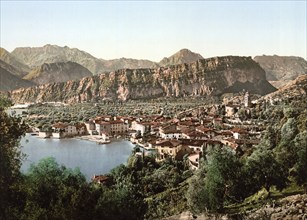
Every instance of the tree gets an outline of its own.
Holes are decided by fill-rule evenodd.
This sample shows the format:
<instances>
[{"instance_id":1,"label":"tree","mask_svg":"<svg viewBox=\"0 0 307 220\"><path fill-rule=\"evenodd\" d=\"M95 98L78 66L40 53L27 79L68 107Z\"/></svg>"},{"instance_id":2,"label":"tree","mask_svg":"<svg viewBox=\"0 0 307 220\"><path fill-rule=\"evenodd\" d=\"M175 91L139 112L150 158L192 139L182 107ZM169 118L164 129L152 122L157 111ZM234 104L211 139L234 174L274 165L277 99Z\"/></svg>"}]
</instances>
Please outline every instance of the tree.
<instances>
[{"instance_id":1,"label":"tree","mask_svg":"<svg viewBox=\"0 0 307 220\"><path fill-rule=\"evenodd\" d=\"M245 196L246 192L242 174L242 164L232 150L225 148L216 148L209 152L207 158L207 163L203 165L203 166L190 181L187 196L189 206L192 212L197 213L195 214L208 210L215 211L223 209L225 202L232 202L242 200Z\"/></svg>"},{"instance_id":2,"label":"tree","mask_svg":"<svg viewBox=\"0 0 307 220\"><path fill-rule=\"evenodd\" d=\"M276 159L272 151L262 147L258 147L247 160L246 165L246 172L250 179L251 183L250 189L255 192L259 190L263 187L267 190L269 197L270 195L270 188L274 185L279 191L286 187L287 181L288 183L287 176L287 171Z\"/></svg>"},{"instance_id":3,"label":"tree","mask_svg":"<svg viewBox=\"0 0 307 220\"><path fill-rule=\"evenodd\" d=\"M18 182L19 183L21 179L20 171L22 156L23 156L20 150L19 145L20 138L24 135L27 128L25 124L21 123L21 118L15 118L8 116L0 107L0 201L0 219L4 219L13 218L14 213L16 213L20 205L20 201L18 201L18 197L20 193Z\"/></svg>"},{"instance_id":4,"label":"tree","mask_svg":"<svg viewBox=\"0 0 307 220\"><path fill-rule=\"evenodd\" d=\"M26 177L25 182L25 189L27 196L25 208L22 216L26 219L78 219L93 218L94 208L96 203L92 194L92 190L90 186L86 181L84 176L79 169L69 169L64 166L59 166L55 159L51 157L40 160L37 165L32 164Z\"/></svg>"},{"instance_id":5,"label":"tree","mask_svg":"<svg viewBox=\"0 0 307 220\"><path fill-rule=\"evenodd\" d=\"M296 172L295 179L299 185L303 185L305 189L305 194L307 190L307 131L301 133L296 137L295 142L296 147L297 151L297 160L295 166L294 164L294 168Z\"/></svg>"}]
</instances>

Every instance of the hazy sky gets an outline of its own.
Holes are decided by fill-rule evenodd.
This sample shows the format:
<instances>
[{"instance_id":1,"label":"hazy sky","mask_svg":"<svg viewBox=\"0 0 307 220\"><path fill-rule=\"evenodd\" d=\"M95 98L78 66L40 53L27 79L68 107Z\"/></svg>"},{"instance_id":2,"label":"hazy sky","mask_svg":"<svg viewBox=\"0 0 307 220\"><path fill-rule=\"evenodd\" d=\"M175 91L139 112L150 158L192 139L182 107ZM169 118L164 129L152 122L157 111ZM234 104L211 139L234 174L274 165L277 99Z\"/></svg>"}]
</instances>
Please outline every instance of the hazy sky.
<instances>
[{"instance_id":1,"label":"hazy sky","mask_svg":"<svg viewBox=\"0 0 307 220\"><path fill-rule=\"evenodd\" d=\"M265 54L270 55L293 55L307 58L306 33L306 24L307 18L306 7L306 0L298 1L151 1L65 1L1 1L1 31L0 46L10 51L17 47L29 46L34 47L50 44L73 47L86 51L99 58L108 59L124 57L160 61L164 56L169 56L183 48L187 48L206 57L229 55L247 55L252 56Z\"/></svg>"}]
</instances>

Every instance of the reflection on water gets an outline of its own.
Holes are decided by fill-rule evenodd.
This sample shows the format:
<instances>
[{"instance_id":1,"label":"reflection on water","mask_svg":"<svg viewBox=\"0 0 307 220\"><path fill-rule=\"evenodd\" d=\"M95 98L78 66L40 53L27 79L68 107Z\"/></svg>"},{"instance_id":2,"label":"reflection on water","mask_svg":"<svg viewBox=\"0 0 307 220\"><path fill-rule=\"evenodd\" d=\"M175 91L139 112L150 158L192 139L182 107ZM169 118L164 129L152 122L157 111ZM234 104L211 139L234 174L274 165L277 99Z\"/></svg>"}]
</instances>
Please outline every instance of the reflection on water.
<instances>
[{"instance_id":1,"label":"reflection on water","mask_svg":"<svg viewBox=\"0 0 307 220\"><path fill-rule=\"evenodd\" d=\"M115 167L122 163L126 163L129 156L134 146L128 141L121 140L112 142L112 143L105 145L97 145L96 143L82 140L72 139L43 139L28 135L21 140L22 152L28 155L23 163L21 169L23 172L28 170L32 162L37 163L40 159L51 156L55 158L58 163L70 168L79 167L82 173L89 179L95 174L105 174Z\"/></svg>"}]
</instances>

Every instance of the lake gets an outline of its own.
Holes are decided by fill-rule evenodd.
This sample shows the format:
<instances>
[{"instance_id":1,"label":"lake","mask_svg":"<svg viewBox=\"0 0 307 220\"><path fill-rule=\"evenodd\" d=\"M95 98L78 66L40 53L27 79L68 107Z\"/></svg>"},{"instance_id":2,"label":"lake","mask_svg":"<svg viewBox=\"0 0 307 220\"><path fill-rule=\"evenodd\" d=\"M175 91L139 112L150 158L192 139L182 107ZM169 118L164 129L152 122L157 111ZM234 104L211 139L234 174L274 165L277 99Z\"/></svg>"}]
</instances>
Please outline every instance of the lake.
<instances>
[{"instance_id":1,"label":"lake","mask_svg":"<svg viewBox=\"0 0 307 220\"><path fill-rule=\"evenodd\" d=\"M79 167L81 171L86 177L88 180L95 174L107 174L110 170L123 163L126 164L128 157L129 157L134 146L131 142L124 140L117 140L105 145L99 145L94 142L76 139L43 139L27 134L21 141L21 151L27 155L27 157L23 162L21 169L24 173L27 171L31 163L37 163L40 159L51 156L55 158L58 163L70 168Z\"/></svg>"}]
</instances>

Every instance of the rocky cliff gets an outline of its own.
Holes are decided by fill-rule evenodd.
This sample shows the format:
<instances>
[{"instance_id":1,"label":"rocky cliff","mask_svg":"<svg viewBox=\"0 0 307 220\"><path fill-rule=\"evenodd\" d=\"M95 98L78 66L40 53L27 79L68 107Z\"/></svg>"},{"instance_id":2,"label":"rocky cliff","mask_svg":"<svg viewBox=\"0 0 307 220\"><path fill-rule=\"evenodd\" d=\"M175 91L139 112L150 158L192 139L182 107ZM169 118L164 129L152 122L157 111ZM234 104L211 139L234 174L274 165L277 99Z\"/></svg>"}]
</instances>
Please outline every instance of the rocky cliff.
<instances>
[{"instance_id":1,"label":"rocky cliff","mask_svg":"<svg viewBox=\"0 0 307 220\"><path fill-rule=\"evenodd\" d=\"M288 56L268 56L262 55L264 56L257 56L253 59L259 63L261 67L265 70L267 79L271 83L276 87L281 87L286 84L292 80L296 79L298 76L307 74L307 61L300 57Z\"/></svg>"},{"instance_id":2,"label":"rocky cliff","mask_svg":"<svg viewBox=\"0 0 307 220\"><path fill-rule=\"evenodd\" d=\"M52 82L65 82L71 80L75 80L80 79L84 77L92 76L93 74L87 69L79 64L72 62L68 62L50 63L46 63L37 68L33 69L29 74L24 77L24 79L29 80L36 83L37 84L46 84Z\"/></svg>"},{"instance_id":3,"label":"rocky cliff","mask_svg":"<svg viewBox=\"0 0 307 220\"><path fill-rule=\"evenodd\" d=\"M249 57L245 57L227 56L204 59L188 64L183 64L166 67L162 67L155 69L123 69L112 72L84 78L78 81L69 81L65 83L56 83L43 85L32 88L15 90L10 94L15 102L38 101L57 101L74 102L97 101L108 98L124 100L131 99L144 99L165 96L172 96L176 97L185 96L202 96L219 95L225 92L231 92L234 88L236 84L240 84L240 89L244 89L259 94L266 94L277 90L266 81L264 70L255 62Z\"/></svg>"}]
</instances>

